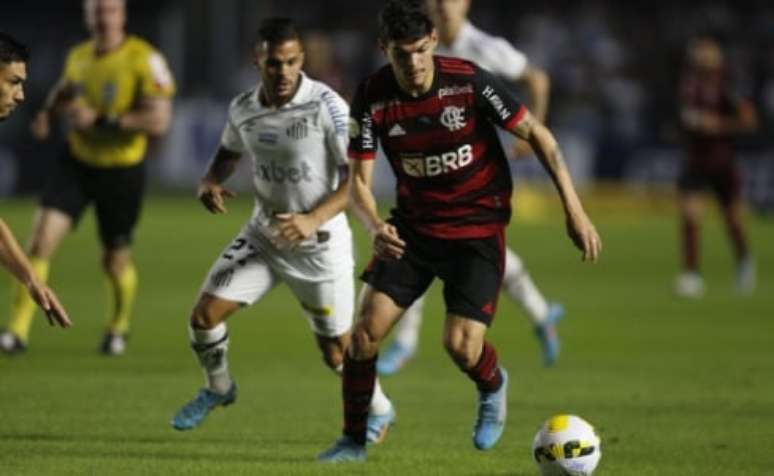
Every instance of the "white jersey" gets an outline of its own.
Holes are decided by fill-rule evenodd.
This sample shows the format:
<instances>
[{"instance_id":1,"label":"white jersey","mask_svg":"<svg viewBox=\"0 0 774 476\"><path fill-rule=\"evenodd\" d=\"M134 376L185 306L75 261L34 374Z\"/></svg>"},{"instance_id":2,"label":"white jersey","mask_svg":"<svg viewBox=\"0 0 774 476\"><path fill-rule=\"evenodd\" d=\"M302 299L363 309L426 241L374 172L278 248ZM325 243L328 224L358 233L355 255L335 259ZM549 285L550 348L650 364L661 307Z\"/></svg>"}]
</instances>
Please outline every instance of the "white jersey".
<instances>
[{"instance_id":1,"label":"white jersey","mask_svg":"<svg viewBox=\"0 0 774 476\"><path fill-rule=\"evenodd\" d=\"M274 216L279 213L307 213L324 201L338 188L342 178L340 169L348 164L347 156L349 107L345 101L329 87L302 74L298 90L292 99L278 109L264 106L259 99L260 85L235 97L229 106L228 119L221 138L221 145L229 150L250 155L253 161L255 206L251 220L245 228L247 232L263 240L275 238L276 232ZM343 211L321 226L315 235L293 250L303 254L331 251L347 263L352 260L351 234L346 217ZM288 273L300 278L307 273L285 260L291 257L286 250L277 250L274 266L278 266ZM309 279L327 279L348 267L332 265L330 271L320 274L321 269L309 270Z\"/></svg>"},{"instance_id":2,"label":"white jersey","mask_svg":"<svg viewBox=\"0 0 774 476\"><path fill-rule=\"evenodd\" d=\"M457 57L474 62L483 68L496 75L511 80L518 80L524 73L529 63L524 53L516 49L504 38L490 35L472 25L469 21L465 21L452 45L446 46L439 42L435 52L437 55Z\"/></svg>"}]
</instances>

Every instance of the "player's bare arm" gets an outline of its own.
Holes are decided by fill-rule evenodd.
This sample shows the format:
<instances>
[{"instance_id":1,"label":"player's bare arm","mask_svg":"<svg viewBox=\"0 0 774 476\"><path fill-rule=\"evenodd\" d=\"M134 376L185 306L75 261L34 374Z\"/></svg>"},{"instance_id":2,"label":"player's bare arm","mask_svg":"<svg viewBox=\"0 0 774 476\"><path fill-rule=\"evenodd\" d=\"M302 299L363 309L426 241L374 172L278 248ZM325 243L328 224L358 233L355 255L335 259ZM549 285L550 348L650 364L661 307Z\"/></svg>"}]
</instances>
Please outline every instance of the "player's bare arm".
<instances>
[{"instance_id":1,"label":"player's bare arm","mask_svg":"<svg viewBox=\"0 0 774 476\"><path fill-rule=\"evenodd\" d=\"M400 259L403 255L405 248L405 243L399 236L395 227L380 218L375 199L372 192L372 185L374 160L351 160L348 185L351 206L357 217L366 228L373 239L374 247L374 254L379 257L389 259Z\"/></svg>"},{"instance_id":2,"label":"player's bare arm","mask_svg":"<svg viewBox=\"0 0 774 476\"><path fill-rule=\"evenodd\" d=\"M544 123L546 119L548 111L550 87L550 79L547 73L543 69L532 66L526 68L523 74L517 81L523 84L527 92L530 108L534 117L539 121Z\"/></svg>"},{"instance_id":3,"label":"player's bare arm","mask_svg":"<svg viewBox=\"0 0 774 476\"><path fill-rule=\"evenodd\" d=\"M278 221L278 227L281 237L292 242L299 242L309 239L317 230L321 226L335 216L346 209L348 200L348 189L346 179L343 179L335 192L330 195L311 211L307 213L281 213L274 216Z\"/></svg>"},{"instance_id":4,"label":"player's bare arm","mask_svg":"<svg viewBox=\"0 0 774 476\"><path fill-rule=\"evenodd\" d=\"M227 213L225 206L225 199L237 196L234 192L220 185L232 175L241 157L241 154L227 149L221 146L218 149L198 187L197 195L200 200L208 211L215 214L222 213Z\"/></svg>"},{"instance_id":5,"label":"player's bare arm","mask_svg":"<svg viewBox=\"0 0 774 476\"><path fill-rule=\"evenodd\" d=\"M4 222L0 219L0 263L10 271L28 290L32 298L45 313L51 325L57 324L63 327L68 327L72 325L67 313L52 290L37 279L24 253L10 230Z\"/></svg>"},{"instance_id":6,"label":"player's bare arm","mask_svg":"<svg viewBox=\"0 0 774 476\"><path fill-rule=\"evenodd\" d=\"M118 127L122 130L145 133L152 136L160 136L167 132L171 123L172 111L172 100L169 98L146 98L141 99L137 108L122 115L116 119Z\"/></svg>"},{"instance_id":7,"label":"player's bare arm","mask_svg":"<svg viewBox=\"0 0 774 476\"><path fill-rule=\"evenodd\" d=\"M543 70L529 65L520 77L515 79L515 82L522 84L526 90L530 108L535 118L544 124L547 118L550 90L550 79L547 73ZM523 158L530 157L534 154L526 141L520 140L514 143L513 150L515 158Z\"/></svg>"},{"instance_id":8,"label":"player's bare arm","mask_svg":"<svg viewBox=\"0 0 774 476\"><path fill-rule=\"evenodd\" d=\"M596 262L602 249L601 240L593 224L586 214L574 186L562 153L552 133L527 111L521 120L513 126L510 132L527 141L535 152L554 183L560 196L565 212L568 233L577 248L583 252L583 260Z\"/></svg>"}]
</instances>

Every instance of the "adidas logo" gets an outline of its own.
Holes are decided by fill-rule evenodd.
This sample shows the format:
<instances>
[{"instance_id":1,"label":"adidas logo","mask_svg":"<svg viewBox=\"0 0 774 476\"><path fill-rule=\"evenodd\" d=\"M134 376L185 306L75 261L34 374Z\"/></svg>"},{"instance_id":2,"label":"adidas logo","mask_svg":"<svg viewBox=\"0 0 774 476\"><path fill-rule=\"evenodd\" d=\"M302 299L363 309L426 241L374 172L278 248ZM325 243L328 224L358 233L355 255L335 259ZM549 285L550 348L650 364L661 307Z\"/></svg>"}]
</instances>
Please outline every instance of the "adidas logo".
<instances>
[{"instance_id":1,"label":"adidas logo","mask_svg":"<svg viewBox=\"0 0 774 476\"><path fill-rule=\"evenodd\" d=\"M399 125L401 124L396 123L390 130L388 133L388 136L391 137L403 136L406 135L406 131Z\"/></svg>"}]
</instances>

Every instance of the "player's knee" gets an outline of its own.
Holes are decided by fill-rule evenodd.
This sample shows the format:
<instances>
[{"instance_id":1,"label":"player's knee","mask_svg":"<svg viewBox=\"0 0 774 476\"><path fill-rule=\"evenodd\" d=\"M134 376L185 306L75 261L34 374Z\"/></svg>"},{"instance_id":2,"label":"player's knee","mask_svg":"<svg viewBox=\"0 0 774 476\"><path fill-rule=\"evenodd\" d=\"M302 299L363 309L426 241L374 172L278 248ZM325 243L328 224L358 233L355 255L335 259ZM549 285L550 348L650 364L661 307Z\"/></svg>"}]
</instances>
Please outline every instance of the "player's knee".
<instances>
[{"instance_id":1,"label":"player's knee","mask_svg":"<svg viewBox=\"0 0 774 476\"><path fill-rule=\"evenodd\" d=\"M128 253L122 252L115 252L108 250L103 253L102 261L102 265L104 272L112 276L120 276L122 272L126 269L130 261L130 257Z\"/></svg>"},{"instance_id":2,"label":"player's knee","mask_svg":"<svg viewBox=\"0 0 774 476\"><path fill-rule=\"evenodd\" d=\"M211 329L217 326L221 321L213 305L209 302L200 300L196 305L191 313L190 324L195 329Z\"/></svg>"},{"instance_id":3,"label":"player's knee","mask_svg":"<svg viewBox=\"0 0 774 476\"><path fill-rule=\"evenodd\" d=\"M378 351L379 339L370 332L361 320L355 327L353 331L350 347L350 355L357 360L363 360L373 358Z\"/></svg>"},{"instance_id":4,"label":"player's knee","mask_svg":"<svg viewBox=\"0 0 774 476\"><path fill-rule=\"evenodd\" d=\"M463 369L468 369L475 366L480 352L480 347L478 351L472 343L464 339L455 339L451 336L446 336L444 339L444 347L448 354L457 365Z\"/></svg>"}]
</instances>

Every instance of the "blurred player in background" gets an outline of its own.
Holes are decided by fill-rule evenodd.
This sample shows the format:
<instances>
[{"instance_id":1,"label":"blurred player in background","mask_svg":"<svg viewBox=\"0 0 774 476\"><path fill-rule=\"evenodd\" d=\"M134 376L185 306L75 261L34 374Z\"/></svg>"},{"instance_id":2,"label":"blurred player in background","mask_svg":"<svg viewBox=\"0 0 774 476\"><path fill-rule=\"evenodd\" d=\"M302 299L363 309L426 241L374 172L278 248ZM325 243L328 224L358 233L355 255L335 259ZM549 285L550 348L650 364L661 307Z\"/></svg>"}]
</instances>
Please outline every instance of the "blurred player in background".
<instances>
[{"instance_id":1,"label":"blurred player in background","mask_svg":"<svg viewBox=\"0 0 774 476\"><path fill-rule=\"evenodd\" d=\"M685 156L678 182L683 261L682 270L675 281L675 291L680 296L697 298L702 296L705 288L699 267L699 225L702 208L702 192L709 188L717 198L732 245L736 264L736 280L738 291L743 294L753 293L756 283L756 270L742 222L743 206L740 171L735 158L734 138L740 134L752 131L757 127L757 116L753 103L732 92L724 61L723 52L717 41L710 36L702 35L691 41L687 49L687 66L680 83L680 120L685 133Z\"/></svg>"},{"instance_id":2,"label":"blurred player in background","mask_svg":"<svg viewBox=\"0 0 774 476\"><path fill-rule=\"evenodd\" d=\"M445 302L444 345L453 362L474 382L479 392L478 413L473 432L473 445L480 450L491 449L501 437L506 417L507 372L499 365L495 348L484 340L488 327L494 318L505 262L504 232L510 218L512 183L509 164L497 134L496 125L529 142L556 185L564 207L569 234L586 259L595 261L602 249L598 234L584 211L553 135L517 101L494 75L463 59L433 56L438 37L423 0L390 0L380 14L379 41L389 63L360 84L352 105L349 183L352 207L374 240L374 257L361 277L367 285L344 365L343 389L344 435L318 457L323 462L363 461L366 457L368 401L374 386L379 343L412 303L424 294L436 276L443 281ZM372 191L374 160L380 145L397 179L397 204L386 222L380 217Z\"/></svg>"},{"instance_id":3,"label":"blurred player in background","mask_svg":"<svg viewBox=\"0 0 774 476\"><path fill-rule=\"evenodd\" d=\"M29 262L11 231L0 217L0 264L7 268L11 273L27 291L36 304L44 311L51 325L58 324L64 327L69 327L71 323L67 314L54 292L38 279ZM27 78L26 64L29 58L29 51L26 47L7 34L0 32L0 122L9 117L19 104L24 101L24 83ZM1 344L3 348L15 349L20 343L12 340Z\"/></svg>"},{"instance_id":4,"label":"blurred player in background","mask_svg":"<svg viewBox=\"0 0 774 476\"><path fill-rule=\"evenodd\" d=\"M205 207L213 213L225 213L224 200L234 195L222 185L233 172L242 154L249 154L253 158L255 206L252 217L233 242L215 262L204 283L190 319L189 333L192 347L206 376L206 386L172 418L172 426L180 431L198 427L211 410L235 402L237 388L229 372L226 353L230 342L225 320L240 308L257 302L277 284L285 281L305 312L327 366L341 375L345 349L349 345L354 307L354 292L352 236L344 211L347 205L346 176L349 109L345 101L326 84L311 79L302 72L305 55L298 32L292 21L284 18L270 18L261 23L254 59L261 74L261 83L236 97L231 103L221 143L200 185L198 194ZM365 404L369 409L369 442L381 441L395 417L392 405L377 384L373 397Z\"/></svg>"},{"instance_id":5,"label":"blurred player in background","mask_svg":"<svg viewBox=\"0 0 774 476\"><path fill-rule=\"evenodd\" d=\"M137 285L137 275L131 256L132 237L141 209L145 180L144 160L149 136L158 136L166 131L170 123L174 82L163 56L145 41L125 33L126 5L124 0L84 0L83 5L86 25L91 33L91 39L72 48L67 57L62 76L52 90L32 125L33 134L41 141L49 136L51 120L60 115L69 125L66 151L51 174L34 221L34 230L28 251L33 269L43 283L47 279L50 260L64 237L75 227L88 205L94 203L102 248L102 265L108 279L111 302L110 320L100 347L102 354L111 355L123 354ZM10 352L24 348L28 341L34 306L29 294L24 288L18 286L12 306L9 325L0 342L14 342L13 346L3 346L3 350Z\"/></svg>"},{"instance_id":6,"label":"blurred player in background","mask_svg":"<svg viewBox=\"0 0 774 476\"><path fill-rule=\"evenodd\" d=\"M428 5L438 32L439 42L436 55L457 57L476 62L481 67L507 81L523 85L528 93L530 109L536 119L544 123L548 108L550 81L548 76L544 71L529 64L526 56L502 38L492 36L476 28L467 18L471 0L428 0ZM506 260L503 287L509 297L520 303L534 327L536 335L541 345L544 365L549 366L554 364L559 355L560 347L556 324L563 314L563 307L556 303L549 303L534 283L520 257L510 249L506 247ZM396 328L395 339L380 357L377 367L381 374L388 375L397 371L416 353L424 298L420 298L408 309ZM524 141L518 140L517 147L527 145Z\"/></svg>"}]
</instances>

